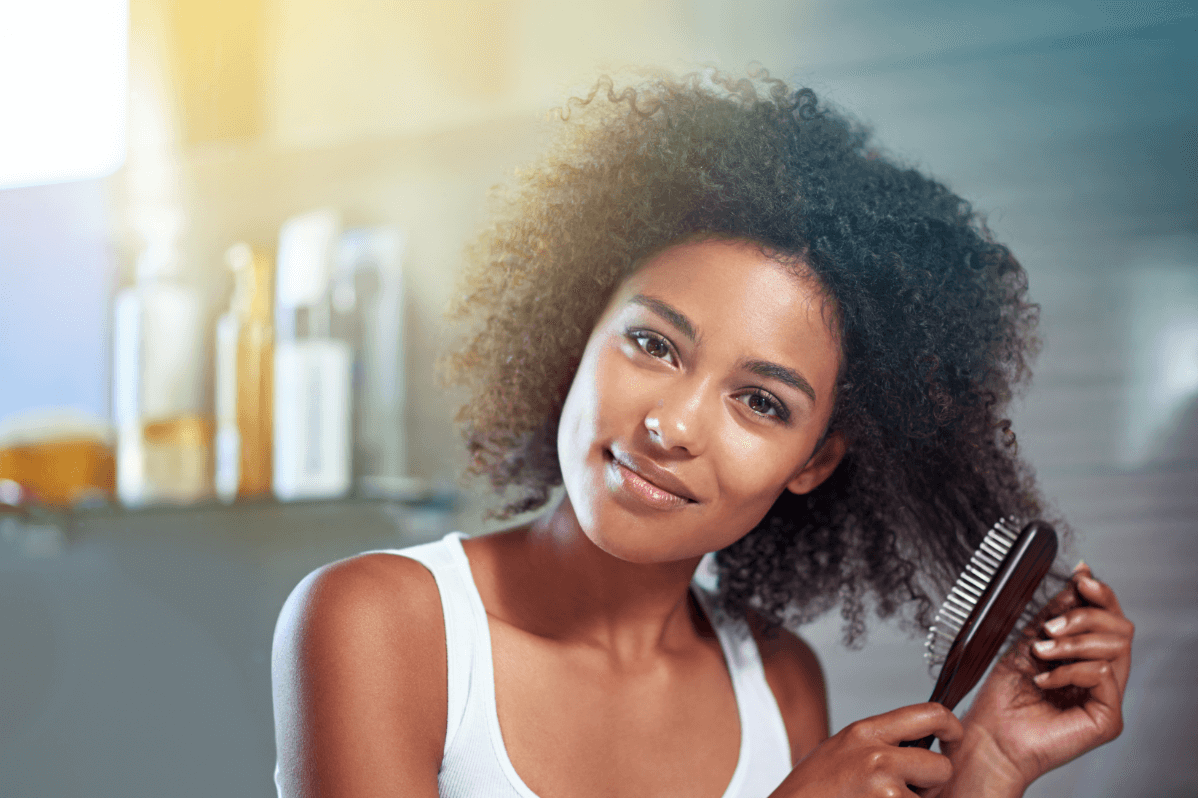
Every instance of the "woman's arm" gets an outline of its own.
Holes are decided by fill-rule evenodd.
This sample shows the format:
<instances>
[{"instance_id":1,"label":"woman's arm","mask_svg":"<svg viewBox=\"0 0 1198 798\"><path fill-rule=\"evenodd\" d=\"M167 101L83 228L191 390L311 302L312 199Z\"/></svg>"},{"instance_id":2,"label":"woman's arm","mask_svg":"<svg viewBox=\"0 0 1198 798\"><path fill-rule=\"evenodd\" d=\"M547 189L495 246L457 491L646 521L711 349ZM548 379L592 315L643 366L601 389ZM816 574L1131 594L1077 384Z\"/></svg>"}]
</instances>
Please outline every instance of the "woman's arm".
<instances>
[{"instance_id":1,"label":"woman's arm","mask_svg":"<svg viewBox=\"0 0 1198 798\"><path fill-rule=\"evenodd\" d=\"M325 566L304 579L287 599L276 627L271 660L280 798L405 796L435 798L446 727L446 656L443 619L437 588L431 573L410 558L372 553Z\"/></svg>"}]
</instances>

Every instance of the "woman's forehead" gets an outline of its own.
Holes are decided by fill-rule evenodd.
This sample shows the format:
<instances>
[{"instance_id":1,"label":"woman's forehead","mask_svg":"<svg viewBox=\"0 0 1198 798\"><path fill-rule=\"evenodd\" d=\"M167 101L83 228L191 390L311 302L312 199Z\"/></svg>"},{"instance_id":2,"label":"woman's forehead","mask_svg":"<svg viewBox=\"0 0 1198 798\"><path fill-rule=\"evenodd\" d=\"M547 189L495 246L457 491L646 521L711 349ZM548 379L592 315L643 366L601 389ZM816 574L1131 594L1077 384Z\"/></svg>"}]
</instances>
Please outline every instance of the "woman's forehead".
<instances>
[{"instance_id":1,"label":"woman's forehead","mask_svg":"<svg viewBox=\"0 0 1198 798\"><path fill-rule=\"evenodd\" d=\"M663 250L646 260L620 284L612 298L612 305L626 304L635 296L650 291L657 299L673 296L720 310L730 308L734 299L763 313L770 310L793 317L815 312L837 341L839 337L835 302L818 278L801 258L780 253L758 242L744 239L716 238L681 243Z\"/></svg>"}]
</instances>

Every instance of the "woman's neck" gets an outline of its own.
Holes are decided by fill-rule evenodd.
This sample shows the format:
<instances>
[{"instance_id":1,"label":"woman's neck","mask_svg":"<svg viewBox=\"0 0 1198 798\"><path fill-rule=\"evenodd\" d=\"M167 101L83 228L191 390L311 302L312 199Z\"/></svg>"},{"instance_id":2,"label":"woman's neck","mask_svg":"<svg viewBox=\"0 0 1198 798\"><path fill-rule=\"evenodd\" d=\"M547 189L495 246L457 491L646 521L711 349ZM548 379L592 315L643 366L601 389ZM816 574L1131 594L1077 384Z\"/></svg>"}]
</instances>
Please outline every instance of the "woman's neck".
<instances>
[{"instance_id":1,"label":"woman's neck","mask_svg":"<svg viewBox=\"0 0 1198 798\"><path fill-rule=\"evenodd\" d=\"M475 573L489 613L530 633L559 640L603 647L616 661L632 664L694 640L695 619L687 592L699 558L666 563L640 564L619 560L596 546L581 528L567 496L548 514L525 527L476 541L488 541Z\"/></svg>"}]
</instances>

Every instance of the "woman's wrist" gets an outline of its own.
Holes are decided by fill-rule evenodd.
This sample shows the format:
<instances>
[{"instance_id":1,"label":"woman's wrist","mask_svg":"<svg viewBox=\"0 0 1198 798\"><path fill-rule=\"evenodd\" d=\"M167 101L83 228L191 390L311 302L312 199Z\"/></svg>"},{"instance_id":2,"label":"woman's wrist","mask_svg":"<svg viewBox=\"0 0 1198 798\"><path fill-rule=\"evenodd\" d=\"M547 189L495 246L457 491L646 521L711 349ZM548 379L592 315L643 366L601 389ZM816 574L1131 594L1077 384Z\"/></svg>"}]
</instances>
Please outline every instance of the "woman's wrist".
<instances>
[{"instance_id":1,"label":"woman's wrist","mask_svg":"<svg viewBox=\"0 0 1198 798\"><path fill-rule=\"evenodd\" d=\"M1019 770L1001 750L991 735L982 727L967 723L965 727L965 737L946 752L953 765L953 777L939 791L927 794L938 798L1020 798L1030 783Z\"/></svg>"}]
</instances>

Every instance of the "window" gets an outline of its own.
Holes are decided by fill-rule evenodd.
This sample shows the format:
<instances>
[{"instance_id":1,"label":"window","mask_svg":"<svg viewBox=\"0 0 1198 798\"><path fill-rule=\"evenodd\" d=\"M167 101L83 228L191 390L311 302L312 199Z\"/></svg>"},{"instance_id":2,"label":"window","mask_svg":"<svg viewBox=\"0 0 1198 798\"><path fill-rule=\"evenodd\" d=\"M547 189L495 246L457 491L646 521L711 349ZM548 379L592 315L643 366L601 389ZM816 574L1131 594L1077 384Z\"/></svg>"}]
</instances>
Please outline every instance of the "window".
<instances>
[{"instance_id":1,"label":"window","mask_svg":"<svg viewBox=\"0 0 1198 798\"><path fill-rule=\"evenodd\" d=\"M128 0L39 0L35 2L7 2L0 5L0 120L0 189L101 177L115 170L125 159L127 71Z\"/></svg>"}]
</instances>

